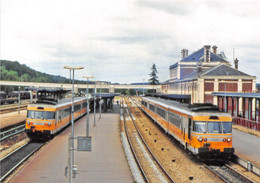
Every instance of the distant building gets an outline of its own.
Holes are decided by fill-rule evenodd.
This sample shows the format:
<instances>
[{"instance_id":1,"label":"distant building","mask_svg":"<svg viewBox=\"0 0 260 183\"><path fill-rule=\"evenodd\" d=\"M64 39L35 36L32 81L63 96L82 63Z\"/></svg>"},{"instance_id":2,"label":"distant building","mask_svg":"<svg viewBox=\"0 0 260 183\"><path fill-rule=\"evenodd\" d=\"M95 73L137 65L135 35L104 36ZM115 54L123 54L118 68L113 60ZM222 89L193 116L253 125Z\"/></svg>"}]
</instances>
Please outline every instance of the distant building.
<instances>
[{"instance_id":1,"label":"distant building","mask_svg":"<svg viewBox=\"0 0 260 183\"><path fill-rule=\"evenodd\" d=\"M225 56L224 52L217 54L217 46L213 46L211 51L211 46L205 44L205 46L192 54L188 55L188 50L184 49L181 52L182 59L174 64L170 66L170 79L162 84L162 93L168 94L191 95L191 103L209 103L218 104L217 97L212 97L212 92L256 92L256 76L251 76L238 70L238 62L237 58L234 62L235 64L235 68L232 68L230 63Z\"/></svg>"}]
</instances>

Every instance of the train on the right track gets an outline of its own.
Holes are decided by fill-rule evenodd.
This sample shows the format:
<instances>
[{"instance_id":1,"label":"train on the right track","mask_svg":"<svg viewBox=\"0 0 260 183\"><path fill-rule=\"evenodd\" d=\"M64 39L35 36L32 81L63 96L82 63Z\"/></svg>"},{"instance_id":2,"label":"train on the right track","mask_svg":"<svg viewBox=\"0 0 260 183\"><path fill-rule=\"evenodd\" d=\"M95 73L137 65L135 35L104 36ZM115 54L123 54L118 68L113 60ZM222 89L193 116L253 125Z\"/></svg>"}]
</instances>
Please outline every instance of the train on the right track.
<instances>
[{"instance_id":1,"label":"train on the right track","mask_svg":"<svg viewBox=\"0 0 260 183\"><path fill-rule=\"evenodd\" d=\"M173 101L159 98L151 97L143 97L141 106L143 111L150 117L168 134L173 137L183 145L187 149L195 155L201 159L206 160L222 160L226 161L229 160L234 152L234 148L232 146L232 119L231 114L219 111L218 107L211 104L194 104L192 105L180 103Z\"/></svg>"}]
</instances>

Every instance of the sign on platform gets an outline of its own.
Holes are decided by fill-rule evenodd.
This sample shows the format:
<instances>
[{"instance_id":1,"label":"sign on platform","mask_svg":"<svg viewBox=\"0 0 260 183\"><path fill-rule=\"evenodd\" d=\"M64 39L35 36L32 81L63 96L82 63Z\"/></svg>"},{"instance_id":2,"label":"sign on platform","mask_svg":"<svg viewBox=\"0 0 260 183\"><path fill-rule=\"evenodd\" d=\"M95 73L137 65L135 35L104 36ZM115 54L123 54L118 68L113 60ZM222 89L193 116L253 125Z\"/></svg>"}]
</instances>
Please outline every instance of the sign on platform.
<instances>
[{"instance_id":1,"label":"sign on platform","mask_svg":"<svg viewBox=\"0 0 260 183\"><path fill-rule=\"evenodd\" d=\"M92 137L77 137L77 151L92 151Z\"/></svg>"}]
</instances>

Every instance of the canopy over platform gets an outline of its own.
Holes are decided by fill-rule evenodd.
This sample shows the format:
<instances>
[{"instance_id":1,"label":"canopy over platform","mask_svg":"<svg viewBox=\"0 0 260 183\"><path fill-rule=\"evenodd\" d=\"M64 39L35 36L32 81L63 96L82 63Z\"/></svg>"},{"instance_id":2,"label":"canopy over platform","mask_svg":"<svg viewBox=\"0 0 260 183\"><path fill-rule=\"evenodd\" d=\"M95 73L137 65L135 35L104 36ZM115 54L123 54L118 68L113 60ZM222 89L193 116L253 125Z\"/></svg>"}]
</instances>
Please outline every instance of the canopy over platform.
<instances>
[{"instance_id":1,"label":"canopy over platform","mask_svg":"<svg viewBox=\"0 0 260 183\"><path fill-rule=\"evenodd\" d=\"M168 99L176 101L183 103L187 103L190 104L191 99L191 95L186 95L170 94L164 94L153 93L149 94L146 94L146 96L150 96L157 97L161 98Z\"/></svg>"},{"instance_id":2,"label":"canopy over platform","mask_svg":"<svg viewBox=\"0 0 260 183\"><path fill-rule=\"evenodd\" d=\"M59 101L58 100L64 99L67 92L69 92L69 90L57 89L38 89L37 92L37 103L48 103L55 104Z\"/></svg>"}]
</instances>

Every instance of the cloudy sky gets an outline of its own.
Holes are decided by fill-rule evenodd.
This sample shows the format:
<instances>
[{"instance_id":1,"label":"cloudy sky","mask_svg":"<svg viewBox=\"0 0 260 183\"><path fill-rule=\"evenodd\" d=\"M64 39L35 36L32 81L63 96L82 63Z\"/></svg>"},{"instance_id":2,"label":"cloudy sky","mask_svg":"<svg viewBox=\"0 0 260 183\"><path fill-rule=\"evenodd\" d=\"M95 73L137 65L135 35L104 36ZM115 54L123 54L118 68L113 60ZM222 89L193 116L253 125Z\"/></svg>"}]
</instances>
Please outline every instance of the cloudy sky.
<instances>
[{"instance_id":1,"label":"cloudy sky","mask_svg":"<svg viewBox=\"0 0 260 183\"><path fill-rule=\"evenodd\" d=\"M88 76L95 76L97 80L105 80L113 82L126 83L141 82L149 79L152 63L156 64L160 81L166 81L169 77L169 66L180 60L182 48L187 48L190 54L207 44L218 46L218 52L224 51L229 61L233 61L233 48L236 56L239 60L239 69L258 78L256 82L260 82L260 1L243 0L178 0L108 0L19 0L1 0L1 59L17 61L41 72L68 77L69 71L63 69L63 65L76 66L85 66L84 70L76 71L76 78L81 80L83 75Z\"/></svg>"}]
</instances>

